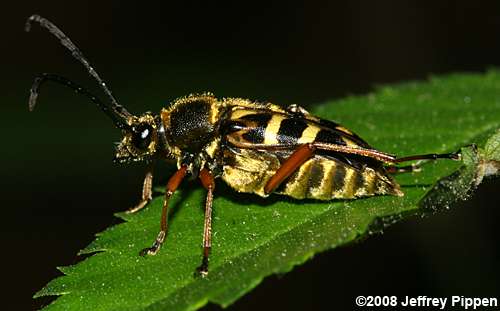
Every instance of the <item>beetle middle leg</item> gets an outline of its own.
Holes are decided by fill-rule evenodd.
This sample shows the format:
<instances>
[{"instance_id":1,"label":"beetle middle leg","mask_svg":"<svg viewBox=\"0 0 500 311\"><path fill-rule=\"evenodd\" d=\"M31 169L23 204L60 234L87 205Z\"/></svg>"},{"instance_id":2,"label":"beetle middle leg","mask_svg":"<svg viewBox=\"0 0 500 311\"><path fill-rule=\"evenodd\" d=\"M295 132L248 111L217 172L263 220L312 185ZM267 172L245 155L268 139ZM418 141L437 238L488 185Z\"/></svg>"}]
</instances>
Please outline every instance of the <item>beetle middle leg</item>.
<instances>
[{"instance_id":1,"label":"beetle middle leg","mask_svg":"<svg viewBox=\"0 0 500 311\"><path fill-rule=\"evenodd\" d=\"M148 255L155 255L160 248L165 238L167 230L167 221L169 208L168 207L169 200L178 187L185 176L187 172L187 165L182 165L176 173L170 177L166 187L165 198L163 204L160 227L160 231L156 239L151 247L143 249L140 253L141 256Z\"/></svg>"},{"instance_id":2,"label":"beetle middle leg","mask_svg":"<svg viewBox=\"0 0 500 311\"><path fill-rule=\"evenodd\" d=\"M144 180L143 185L141 200L138 204L131 208L126 211L126 213L134 213L144 208L152 199L152 193L153 173L154 165L150 164L148 167Z\"/></svg>"},{"instance_id":3,"label":"beetle middle leg","mask_svg":"<svg viewBox=\"0 0 500 311\"><path fill-rule=\"evenodd\" d=\"M213 192L215 187L214 178L210 171L204 168L200 172L199 177L202 184L206 189L207 193L205 207L204 227L203 236L203 257L201 265L198 267L197 271L203 278L208 274L208 270L209 256L211 249L212 225L212 214Z\"/></svg>"}]
</instances>

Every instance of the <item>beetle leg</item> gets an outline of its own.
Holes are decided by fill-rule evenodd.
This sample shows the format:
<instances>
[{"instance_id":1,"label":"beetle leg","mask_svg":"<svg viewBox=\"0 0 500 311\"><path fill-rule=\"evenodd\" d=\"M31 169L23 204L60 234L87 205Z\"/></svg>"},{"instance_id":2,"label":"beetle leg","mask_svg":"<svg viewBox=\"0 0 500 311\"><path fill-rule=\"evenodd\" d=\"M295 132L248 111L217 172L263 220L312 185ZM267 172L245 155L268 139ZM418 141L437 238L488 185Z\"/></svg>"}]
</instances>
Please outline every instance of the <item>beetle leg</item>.
<instances>
[{"instance_id":1,"label":"beetle leg","mask_svg":"<svg viewBox=\"0 0 500 311\"><path fill-rule=\"evenodd\" d=\"M208 273L209 256L211 248L212 226L212 214L213 192L215 185L213 176L209 170L203 168L200 172L199 177L203 186L207 189L207 193L205 207L204 229L203 234L203 258L200 267L198 267L197 272L204 278Z\"/></svg>"},{"instance_id":2,"label":"beetle leg","mask_svg":"<svg viewBox=\"0 0 500 311\"><path fill-rule=\"evenodd\" d=\"M459 151L453 153L439 154L431 154L417 155L398 158L394 159L391 163L397 163L415 160L431 160L444 159L461 160L461 155ZM410 165L404 166L399 167L394 165L390 165L385 168L387 172L392 174L397 173L418 172L421 168L419 164L414 164ZM430 162L425 162L422 164L429 163Z\"/></svg>"},{"instance_id":3,"label":"beetle leg","mask_svg":"<svg viewBox=\"0 0 500 311\"><path fill-rule=\"evenodd\" d=\"M146 206L152 199L152 190L153 174L153 170L154 166L152 163L148 168L144 179L142 192L141 201L135 206L127 210L126 213L134 213L140 210Z\"/></svg>"},{"instance_id":4,"label":"beetle leg","mask_svg":"<svg viewBox=\"0 0 500 311\"><path fill-rule=\"evenodd\" d=\"M312 156L315 150L314 146L311 144L304 144L295 150L281 165L272 177L269 179L264 188L264 193L268 194L275 190L280 184L294 172L308 159Z\"/></svg>"},{"instance_id":5,"label":"beetle leg","mask_svg":"<svg viewBox=\"0 0 500 311\"><path fill-rule=\"evenodd\" d=\"M356 148L333 144L314 142L299 146L281 165L274 175L269 179L264 188L264 192L268 194L275 190L279 185L302 165L306 161L312 156L317 149L326 150L343 153L354 154L373 158L386 163L397 163L415 160L428 160L442 159L440 158L459 160L461 157L459 152L443 154L432 154L418 155L398 158L394 156L374 149ZM409 166L398 168L395 166L388 166L389 171L400 172L409 171L409 167L412 167L411 170L416 170L416 166ZM278 149L277 146L268 146L267 149ZM401 169L404 171L399 171Z\"/></svg>"},{"instance_id":6,"label":"beetle leg","mask_svg":"<svg viewBox=\"0 0 500 311\"><path fill-rule=\"evenodd\" d=\"M391 162L396 163L405 162L415 160L427 160L446 159L461 160L461 155L459 151L458 151L453 153L439 154L432 154L416 155L398 158L395 159Z\"/></svg>"},{"instance_id":7,"label":"beetle leg","mask_svg":"<svg viewBox=\"0 0 500 311\"><path fill-rule=\"evenodd\" d=\"M421 169L422 168L418 165L414 164L414 165L403 166L399 167L394 165L386 166L385 169L387 173L391 174L404 173L415 172L419 172Z\"/></svg>"},{"instance_id":8,"label":"beetle leg","mask_svg":"<svg viewBox=\"0 0 500 311\"><path fill-rule=\"evenodd\" d=\"M178 187L181 182L185 176L187 171L187 165L182 165L178 171L171 176L167 184L166 189L161 218L160 231L156 239L151 247L143 249L140 253L141 256L148 255L155 255L160 248L165 238L167 230L167 221L169 208L168 207L169 200Z\"/></svg>"},{"instance_id":9,"label":"beetle leg","mask_svg":"<svg viewBox=\"0 0 500 311\"><path fill-rule=\"evenodd\" d=\"M374 149L370 149L358 147L352 147L336 144L316 142L311 143L307 143L308 147L314 149L318 149L342 153L349 154L354 154L367 157L373 158L380 161L385 162L393 163L396 158L394 155L388 154ZM296 145L262 144L242 142L236 140L232 135L227 135L227 142L236 147L241 148L248 149L275 150L289 150L293 149L297 150L304 145Z\"/></svg>"},{"instance_id":10,"label":"beetle leg","mask_svg":"<svg viewBox=\"0 0 500 311\"><path fill-rule=\"evenodd\" d=\"M451 153L441 154L436 154L434 153L430 154L416 155L404 157L399 158L389 154L373 149L355 148L332 144L323 143L315 142L310 144L317 149L334 151L344 153L358 154L359 155L373 158L383 162L390 163L397 163L410 161L415 160L425 160L448 159L459 160L461 159L461 155L459 151Z\"/></svg>"}]
</instances>

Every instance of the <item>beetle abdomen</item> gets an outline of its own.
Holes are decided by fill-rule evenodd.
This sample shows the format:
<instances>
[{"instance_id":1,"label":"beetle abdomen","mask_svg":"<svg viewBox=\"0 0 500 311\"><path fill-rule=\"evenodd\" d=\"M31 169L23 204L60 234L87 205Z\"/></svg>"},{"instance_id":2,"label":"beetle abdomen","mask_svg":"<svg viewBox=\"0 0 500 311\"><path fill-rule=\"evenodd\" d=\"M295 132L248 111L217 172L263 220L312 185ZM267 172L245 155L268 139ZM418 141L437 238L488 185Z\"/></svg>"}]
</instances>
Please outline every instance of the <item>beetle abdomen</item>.
<instances>
[{"instance_id":1,"label":"beetle abdomen","mask_svg":"<svg viewBox=\"0 0 500 311\"><path fill-rule=\"evenodd\" d=\"M382 169L378 170L366 166L355 168L340 161L322 156L314 156L303 164L276 189L276 193L283 194L298 199L308 198L321 200L342 199L350 199L358 197L387 194L399 196L403 195L398 186ZM233 188L240 192L254 193L264 197L268 196L263 190L269 179L273 176L280 166L282 160L275 154L249 149L225 151L225 165L223 169L222 179Z\"/></svg>"},{"instance_id":2,"label":"beetle abdomen","mask_svg":"<svg viewBox=\"0 0 500 311\"><path fill-rule=\"evenodd\" d=\"M277 189L277 192L283 194L299 199L309 198L322 200L341 199L350 199L358 197L370 196L379 194L402 195L398 185L387 175L370 167L365 166L358 169L341 162L319 156L317 156L308 160Z\"/></svg>"}]
</instances>

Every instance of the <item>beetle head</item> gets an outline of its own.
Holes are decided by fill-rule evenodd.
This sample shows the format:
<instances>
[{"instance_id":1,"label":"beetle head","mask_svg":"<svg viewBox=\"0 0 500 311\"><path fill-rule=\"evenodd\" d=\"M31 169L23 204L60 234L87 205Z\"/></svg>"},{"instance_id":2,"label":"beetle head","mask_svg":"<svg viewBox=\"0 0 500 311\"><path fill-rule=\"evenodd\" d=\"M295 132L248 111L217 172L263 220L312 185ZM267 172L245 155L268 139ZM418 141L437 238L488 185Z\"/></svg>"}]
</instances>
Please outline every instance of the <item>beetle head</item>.
<instances>
[{"instance_id":1,"label":"beetle head","mask_svg":"<svg viewBox=\"0 0 500 311\"><path fill-rule=\"evenodd\" d=\"M157 153L160 144L159 133L161 129L158 125L159 123L151 113L147 113L139 117L133 116L127 119L128 127L122 130L124 135L121 141L117 146L114 161L119 163L137 161L147 161L152 159Z\"/></svg>"}]
</instances>

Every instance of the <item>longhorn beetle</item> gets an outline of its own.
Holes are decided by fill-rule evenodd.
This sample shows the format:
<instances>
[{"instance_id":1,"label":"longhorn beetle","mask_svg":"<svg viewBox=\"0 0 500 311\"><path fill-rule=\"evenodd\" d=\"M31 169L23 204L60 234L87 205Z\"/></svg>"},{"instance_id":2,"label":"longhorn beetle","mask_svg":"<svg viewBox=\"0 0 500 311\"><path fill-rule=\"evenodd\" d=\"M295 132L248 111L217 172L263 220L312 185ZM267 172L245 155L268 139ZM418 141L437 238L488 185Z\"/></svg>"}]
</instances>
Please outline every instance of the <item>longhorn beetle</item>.
<instances>
[{"instance_id":1,"label":"longhorn beetle","mask_svg":"<svg viewBox=\"0 0 500 311\"><path fill-rule=\"evenodd\" d=\"M215 186L214 179L221 178L236 191L256 194L263 197L277 193L300 199L308 198L320 200L349 199L377 195L404 196L399 186L391 177L390 173L413 171L416 166L395 166L401 162L443 158L460 160L460 153L418 155L403 157L397 157L375 149L357 135L339 124L313 116L300 106L294 105L285 108L269 103L261 103L239 98L216 99L211 93L195 94L175 100L170 107L162 109L158 116L148 112L138 116L133 115L118 103L105 83L76 46L59 28L41 16L33 15L26 21L26 31L30 31L31 23L36 22L57 38L86 69L89 75L97 81L109 100L104 102L79 85L59 75L44 73L37 75L30 90L29 107L31 112L36 103L40 87L45 81L52 81L63 85L87 97L103 111L122 132L123 138L117 147L114 160L120 163L134 161L153 163L158 160L175 160L178 169L167 182L160 224L160 230L152 246L141 251L139 255L156 255L166 237L169 200L185 177L199 178L206 191L202 262L197 271L203 276L207 275L211 242L212 205ZM153 171L150 165L145 176L141 201L127 212L134 213L144 208L152 198Z\"/></svg>"}]
</instances>

